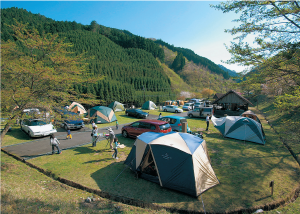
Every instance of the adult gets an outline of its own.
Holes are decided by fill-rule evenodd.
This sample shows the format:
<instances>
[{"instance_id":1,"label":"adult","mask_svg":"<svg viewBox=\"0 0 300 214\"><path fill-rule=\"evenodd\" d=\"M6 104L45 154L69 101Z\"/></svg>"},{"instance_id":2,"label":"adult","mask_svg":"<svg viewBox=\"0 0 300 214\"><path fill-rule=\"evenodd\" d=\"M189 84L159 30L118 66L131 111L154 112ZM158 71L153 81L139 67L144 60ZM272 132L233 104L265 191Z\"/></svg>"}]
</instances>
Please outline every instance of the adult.
<instances>
[{"instance_id":1,"label":"adult","mask_svg":"<svg viewBox=\"0 0 300 214\"><path fill-rule=\"evenodd\" d=\"M61 154L61 150L59 149L58 144L60 144L60 143L57 138L56 138L54 134L51 134L50 137L50 144L52 147L52 156L55 152L55 147L57 150L57 154Z\"/></svg>"},{"instance_id":2,"label":"adult","mask_svg":"<svg viewBox=\"0 0 300 214\"><path fill-rule=\"evenodd\" d=\"M207 128L206 126L206 131L208 131L209 125L210 116L208 114L206 118Z\"/></svg>"},{"instance_id":3,"label":"adult","mask_svg":"<svg viewBox=\"0 0 300 214\"><path fill-rule=\"evenodd\" d=\"M97 140L98 136L98 131L97 126L94 126L92 132L92 146L95 147L96 145Z\"/></svg>"},{"instance_id":4,"label":"adult","mask_svg":"<svg viewBox=\"0 0 300 214\"><path fill-rule=\"evenodd\" d=\"M113 144L115 136L114 132L113 132L112 128L108 128L109 133L110 145L110 149L113 150Z\"/></svg>"},{"instance_id":5,"label":"adult","mask_svg":"<svg viewBox=\"0 0 300 214\"><path fill-rule=\"evenodd\" d=\"M93 119L92 124L92 128L93 130L96 125Z\"/></svg>"},{"instance_id":6,"label":"adult","mask_svg":"<svg viewBox=\"0 0 300 214\"><path fill-rule=\"evenodd\" d=\"M162 113L160 113L158 119L162 118Z\"/></svg>"},{"instance_id":7,"label":"adult","mask_svg":"<svg viewBox=\"0 0 300 214\"><path fill-rule=\"evenodd\" d=\"M114 145L115 143L114 148L114 152L112 156L113 158L118 159L117 154L118 156L118 152L117 148L119 147L120 143L118 143L118 139L116 136L114 139Z\"/></svg>"}]
</instances>

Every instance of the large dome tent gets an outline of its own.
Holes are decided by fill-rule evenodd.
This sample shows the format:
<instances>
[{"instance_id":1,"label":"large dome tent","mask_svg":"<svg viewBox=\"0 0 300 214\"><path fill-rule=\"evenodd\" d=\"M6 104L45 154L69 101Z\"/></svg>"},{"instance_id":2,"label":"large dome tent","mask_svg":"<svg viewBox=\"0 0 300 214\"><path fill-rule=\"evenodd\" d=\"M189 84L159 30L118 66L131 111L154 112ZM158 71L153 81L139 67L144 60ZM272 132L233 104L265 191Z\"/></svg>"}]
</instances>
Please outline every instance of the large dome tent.
<instances>
[{"instance_id":1,"label":"large dome tent","mask_svg":"<svg viewBox=\"0 0 300 214\"><path fill-rule=\"evenodd\" d=\"M127 165L142 178L158 184L163 187L179 191L196 197L207 190L220 183L211 166L206 144L206 141L200 138L190 134L184 133L171 132L166 134L150 132L146 132L138 136L129 155L124 163Z\"/></svg>"},{"instance_id":2,"label":"large dome tent","mask_svg":"<svg viewBox=\"0 0 300 214\"><path fill-rule=\"evenodd\" d=\"M111 108L103 106L96 106L88 110L87 114L89 119L92 121L92 120L96 123L109 123L117 120L116 116L115 116L114 112Z\"/></svg>"},{"instance_id":3,"label":"large dome tent","mask_svg":"<svg viewBox=\"0 0 300 214\"><path fill-rule=\"evenodd\" d=\"M68 110L72 112L77 113L79 112L81 114L86 114L87 112L85 108L80 104L76 102L73 102L68 108Z\"/></svg>"},{"instance_id":4,"label":"large dome tent","mask_svg":"<svg viewBox=\"0 0 300 214\"><path fill-rule=\"evenodd\" d=\"M219 118L212 116L211 120L213 124L221 133L224 137L247 141L261 144L265 144L265 135L262 127L261 124L254 120L250 118L238 116L230 116Z\"/></svg>"}]
</instances>

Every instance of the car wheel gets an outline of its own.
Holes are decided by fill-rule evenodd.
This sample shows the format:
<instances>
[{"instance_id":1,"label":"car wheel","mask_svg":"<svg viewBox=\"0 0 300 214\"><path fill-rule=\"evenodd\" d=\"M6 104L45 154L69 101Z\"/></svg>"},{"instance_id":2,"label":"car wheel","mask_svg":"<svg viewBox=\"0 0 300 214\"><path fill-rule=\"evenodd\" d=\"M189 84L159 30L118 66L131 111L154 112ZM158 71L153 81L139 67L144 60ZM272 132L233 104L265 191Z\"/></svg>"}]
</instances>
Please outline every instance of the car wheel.
<instances>
[{"instance_id":1,"label":"car wheel","mask_svg":"<svg viewBox=\"0 0 300 214\"><path fill-rule=\"evenodd\" d=\"M177 109L176 111L175 109L175 113L178 113Z\"/></svg>"},{"instance_id":2,"label":"car wheel","mask_svg":"<svg viewBox=\"0 0 300 214\"><path fill-rule=\"evenodd\" d=\"M129 116L129 115L126 111L126 115Z\"/></svg>"},{"instance_id":3,"label":"car wheel","mask_svg":"<svg viewBox=\"0 0 300 214\"><path fill-rule=\"evenodd\" d=\"M29 130L28 133L28 134L31 139L32 137L32 136Z\"/></svg>"},{"instance_id":4,"label":"car wheel","mask_svg":"<svg viewBox=\"0 0 300 214\"><path fill-rule=\"evenodd\" d=\"M191 114L187 115L191 118L194 116Z\"/></svg>"},{"instance_id":5,"label":"car wheel","mask_svg":"<svg viewBox=\"0 0 300 214\"><path fill-rule=\"evenodd\" d=\"M64 128L66 131L68 128L68 127L65 123Z\"/></svg>"},{"instance_id":6,"label":"car wheel","mask_svg":"<svg viewBox=\"0 0 300 214\"><path fill-rule=\"evenodd\" d=\"M128 135L127 131L124 130L122 133L122 136L126 138L128 137Z\"/></svg>"},{"instance_id":7,"label":"car wheel","mask_svg":"<svg viewBox=\"0 0 300 214\"><path fill-rule=\"evenodd\" d=\"M164 112L167 112L167 109L164 109Z\"/></svg>"}]
</instances>

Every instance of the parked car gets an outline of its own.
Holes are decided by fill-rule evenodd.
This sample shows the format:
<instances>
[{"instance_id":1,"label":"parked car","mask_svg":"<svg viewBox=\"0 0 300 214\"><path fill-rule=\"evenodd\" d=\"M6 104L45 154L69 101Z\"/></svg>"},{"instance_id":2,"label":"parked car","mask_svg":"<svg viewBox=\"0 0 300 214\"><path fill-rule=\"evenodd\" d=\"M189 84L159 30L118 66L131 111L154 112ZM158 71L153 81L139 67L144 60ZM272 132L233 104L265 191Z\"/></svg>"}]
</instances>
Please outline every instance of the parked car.
<instances>
[{"instance_id":1,"label":"parked car","mask_svg":"<svg viewBox=\"0 0 300 214\"><path fill-rule=\"evenodd\" d=\"M195 109L188 112L188 115L190 118L195 117L204 117L213 115L214 111L213 107L211 106L209 107L205 107L195 108Z\"/></svg>"},{"instance_id":2,"label":"parked car","mask_svg":"<svg viewBox=\"0 0 300 214\"><path fill-rule=\"evenodd\" d=\"M171 125L172 131L180 132L184 131L182 129L182 124L183 122L187 122L186 118L178 116L173 116L173 115L171 116L166 116L159 119L157 120L161 120L167 122ZM187 132L190 133L191 133L191 131L189 127L188 126L187 124Z\"/></svg>"},{"instance_id":3,"label":"parked car","mask_svg":"<svg viewBox=\"0 0 300 214\"><path fill-rule=\"evenodd\" d=\"M197 102L194 104L194 108L204 107L204 103L202 102Z\"/></svg>"},{"instance_id":4,"label":"parked car","mask_svg":"<svg viewBox=\"0 0 300 214\"><path fill-rule=\"evenodd\" d=\"M193 98L189 100L191 101L189 102L194 103L201 102L202 100L201 99Z\"/></svg>"},{"instance_id":5,"label":"parked car","mask_svg":"<svg viewBox=\"0 0 300 214\"><path fill-rule=\"evenodd\" d=\"M181 108L184 110L188 111L194 109L194 103L185 103L183 107Z\"/></svg>"},{"instance_id":6,"label":"parked car","mask_svg":"<svg viewBox=\"0 0 300 214\"><path fill-rule=\"evenodd\" d=\"M133 123L127 126L122 127L122 133L123 137L136 137L145 132L156 132L167 133L172 131L172 129L169 123L164 121L158 120L153 120L147 119L145 120L141 120Z\"/></svg>"},{"instance_id":7,"label":"parked car","mask_svg":"<svg viewBox=\"0 0 300 214\"><path fill-rule=\"evenodd\" d=\"M57 132L57 131L51 123L47 123L44 121L40 119L23 119L21 123L21 129L31 137L38 137L47 136L53 133Z\"/></svg>"},{"instance_id":8,"label":"parked car","mask_svg":"<svg viewBox=\"0 0 300 214\"><path fill-rule=\"evenodd\" d=\"M139 109L126 109L125 112L127 116L132 116L138 118L144 118L144 119L148 117L149 115L149 114Z\"/></svg>"},{"instance_id":9,"label":"parked car","mask_svg":"<svg viewBox=\"0 0 300 214\"><path fill-rule=\"evenodd\" d=\"M184 111L182 109L174 105L166 105L168 106L163 106L163 111L168 112L181 113Z\"/></svg>"},{"instance_id":10,"label":"parked car","mask_svg":"<svg viewBox=\"0 0 300 214\"><path fill-rule=\"evenodd\" d=\"M64 111L62 116L64 119L62 126L67 130L68 128L73 129L80 129L84 127L84 122L79 115L73 112L68 111Z\"/></svg>"}]
</instances>

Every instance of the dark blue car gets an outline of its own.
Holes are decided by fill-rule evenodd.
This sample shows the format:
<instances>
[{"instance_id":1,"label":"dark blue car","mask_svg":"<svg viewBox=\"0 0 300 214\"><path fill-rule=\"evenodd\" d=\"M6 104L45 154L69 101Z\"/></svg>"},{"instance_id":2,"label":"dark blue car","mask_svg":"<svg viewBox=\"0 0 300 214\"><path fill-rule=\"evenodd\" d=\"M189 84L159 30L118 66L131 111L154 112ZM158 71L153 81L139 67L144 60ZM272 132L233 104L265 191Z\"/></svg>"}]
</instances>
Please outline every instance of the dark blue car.
<instances>
[{"instance_id":1,"label":"dark blue car","mask_svg":"<svg viewBox=\"0 0 300 214\"><path fill-rule=\"evenodd\" d=\"M70 129L79 129L84 127L84 122L79 115L73 112L72 112L65 110L66 111L61 111L62 113L62 117L64 120L62 124L62 125L67 131L68 127Z\"/></svg>"}]
</instances>

